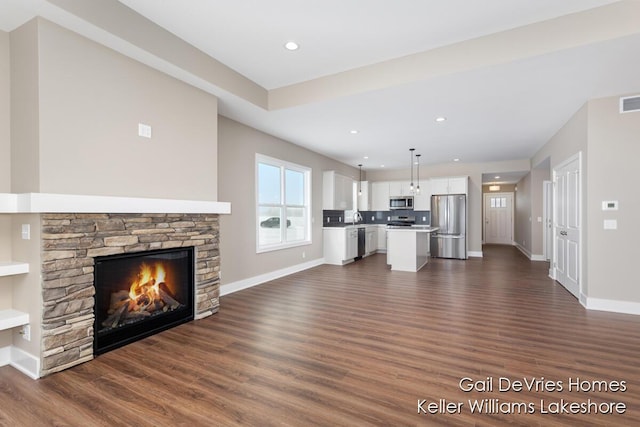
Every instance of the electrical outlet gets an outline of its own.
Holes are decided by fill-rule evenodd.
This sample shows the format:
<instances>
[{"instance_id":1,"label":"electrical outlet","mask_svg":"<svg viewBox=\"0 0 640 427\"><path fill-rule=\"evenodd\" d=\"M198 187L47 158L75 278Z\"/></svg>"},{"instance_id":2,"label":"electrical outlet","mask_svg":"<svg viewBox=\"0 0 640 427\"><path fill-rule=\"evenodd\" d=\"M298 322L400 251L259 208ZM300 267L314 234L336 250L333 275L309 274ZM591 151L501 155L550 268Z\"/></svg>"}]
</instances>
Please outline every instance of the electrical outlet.
<instances>
[{"instance_id":1,"label":"electrical outlet","mask_svg":"<svg viewBox=\"0 0 640 427\"><path fill-rule=\"evenodd\" d=\"M22 326L20 333L22 336L26 341L30 341L31 340L30 331L30 325L27 324L27 325Z\"/></svg>"},{"instance_id":2,"label":"electrical outlet","mask_svg":"<svg viewBox=\"0 0 640 427\"><path fill-rule=\"evenodd\" d=\"M306 254L304 250L302 253L302 257L303 259L306 258Z\"/></svg>"}]
</instances>

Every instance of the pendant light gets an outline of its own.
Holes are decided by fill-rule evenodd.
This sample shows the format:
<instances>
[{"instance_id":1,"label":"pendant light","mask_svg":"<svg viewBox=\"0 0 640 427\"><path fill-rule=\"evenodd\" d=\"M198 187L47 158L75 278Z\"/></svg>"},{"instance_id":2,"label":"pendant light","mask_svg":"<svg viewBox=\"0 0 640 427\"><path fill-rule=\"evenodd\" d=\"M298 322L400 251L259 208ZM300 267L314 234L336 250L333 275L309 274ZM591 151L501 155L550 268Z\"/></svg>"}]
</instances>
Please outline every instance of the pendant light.
<instances>
[{"instance_id":1,"label":"pendant light","mask_svg":"<svg viewBox=\"0 0 640 427\"><path fill-rule=\"evenodd\" d=\"M411 174L410 187L410 191L413 192L414 191L413 176L413 156L415 149L416 148L411 148L409 149L410 153L410 160Z\"/></svg>"},{"instance_id":2,"label":"pendant light","mask_svg":"<svg viewBox=\"0 0 640 427\"><path fill-rule=\"evenodd\" d=\"M419 194L420 192L420 186L419 171L420 163L419 161L421 154L416 154L417 172L417 182L416 193Z\"/></svg>"},{"instance_id":3,"label":"pendant light","mask_svg":"<svg viewBox=\"0 0 640 427\"><path fill-rule=\"evenodd\" d=\"M359 170L359 188L358 195L361 196L362 194L362 164L358 164Z\"/></svg>"}]
</instances>

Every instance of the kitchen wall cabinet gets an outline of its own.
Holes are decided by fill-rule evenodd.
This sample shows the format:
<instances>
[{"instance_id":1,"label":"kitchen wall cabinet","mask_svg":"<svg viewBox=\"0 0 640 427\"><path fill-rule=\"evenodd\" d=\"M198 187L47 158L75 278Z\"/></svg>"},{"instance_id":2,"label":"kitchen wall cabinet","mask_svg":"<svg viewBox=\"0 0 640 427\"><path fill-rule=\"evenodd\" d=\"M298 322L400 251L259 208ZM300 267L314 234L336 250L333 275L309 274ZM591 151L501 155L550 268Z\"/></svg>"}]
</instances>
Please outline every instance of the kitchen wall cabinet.
<instances>
[{"instance_id":1,"label":"kitchen wall cabinet","mask_svg":"<svg viewBox=\"0 0 640 427\"><path fill-rule=\"evenodd\" d=\"M415 194L411 190L411 185L410 181L389 181L389 194L391 197L402 196L412 196ZM415 186L415 181L414 184Z\"/></svg>"},{"instance_id":2,"label":"kitchen wall cabinet","mask_svg":"<svg viewBox=\"0 0 640 427\"><path fill-rule=\"evenodd\" d=\"M450 177L434 178L430 179L431 189L431 194L468 194L468 176L464 176L462 177Z\"/></svg>"},{"instance_id":3,"label":"kitchen wall cabinet","mask_svg":"<svg viewBox=\"0 0 640 427\"><path fill-rule=\"evenodd\" d=\"M358 211L368 211L372 210L371 208L370 185L369 181L362 181L361 183L356 181L355 183L356 187L356 194L358 194L357 198L357 205L356 207ZM361 194L358 195L359 190L361 190Z\"/></svg>"},{"instance_id":4,"label":"kitchen wall cabinet","mask_svg":"<svg viewBox=\"0 0 640 427\"><path fill-rule=\"evenodd\" d=\"M385 211L389 210L389 182L373 182L370 187L371 191L371 211Z\"/></svg>"},{"instance_id":5,"label":"kitchen wall cabinet","mask_svg":"<svg viewBox=\"0 0 640 427\"><path fill-rule=\"evenodd\" d=\"M431 205L431 195L433 194L431 190L431 180L420 180L420 193L416 193L414 196L414 210L419 211L430 211Z\"/></svg>"},{"instance_id":6,"label":"kitchen wall cabinet","mask_svg":"<svg viewBox=\"0 0 640 427\"><path fill-rule=\"evenodd\" d=\"M333 171L323 171L323 210L353 210L354 192L354 182L352 178L341 175Z\"/></svg>"}]
</instances>

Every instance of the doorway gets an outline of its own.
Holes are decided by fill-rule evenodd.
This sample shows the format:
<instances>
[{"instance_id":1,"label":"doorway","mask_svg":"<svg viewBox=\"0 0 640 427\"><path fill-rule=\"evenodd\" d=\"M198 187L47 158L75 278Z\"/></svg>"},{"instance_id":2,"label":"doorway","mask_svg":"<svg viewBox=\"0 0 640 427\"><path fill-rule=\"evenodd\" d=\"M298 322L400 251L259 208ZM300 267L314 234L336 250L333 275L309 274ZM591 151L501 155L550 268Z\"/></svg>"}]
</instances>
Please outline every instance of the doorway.
<instances>
[{"instance_id":1,"label":"doorway","mask_svg":"<svg viewBox=\"0 0 640 427\"><path fill-rule=\"evenodd\" d=\"M582 159L581 152L578 153L553 169L553 177L554 193L553 197L554 215L554 228L553 233L554 243L553 260L554 278L579 300L581 289L581 280L580 276L582 251L581 244L582 212L581 178L582 172Z\"/></svg>"},{"instance_id":2,"label":"doorway","mask_svg":"<svg viewBox=\"0 0 640 427\"><path fill-rule=\"evenodd\" d=\"M504 244L513 245L514 226L513 219L514 214L513 193L484 193L484 235L486 244Z\"/></svg>"}]
</instances>

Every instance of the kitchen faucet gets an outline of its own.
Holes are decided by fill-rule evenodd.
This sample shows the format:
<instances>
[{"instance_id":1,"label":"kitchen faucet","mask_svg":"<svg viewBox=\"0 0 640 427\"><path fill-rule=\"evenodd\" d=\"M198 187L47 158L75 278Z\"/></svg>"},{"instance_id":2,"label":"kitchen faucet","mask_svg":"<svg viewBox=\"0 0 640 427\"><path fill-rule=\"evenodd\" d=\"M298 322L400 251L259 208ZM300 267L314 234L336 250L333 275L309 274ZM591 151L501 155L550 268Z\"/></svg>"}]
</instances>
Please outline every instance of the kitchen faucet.
<instances>
[{"instance_id":1,"label":"kitchen faucet","mask_svg":"<svg viewBox=\"0 0 640 427\"><path fill-rule=\"evenodd\" d=\"M353 216L353 224L354 226L356 222L359 222L363 220L362 216L359 211L355 210Z\"/></svg>"}]
</instances>

